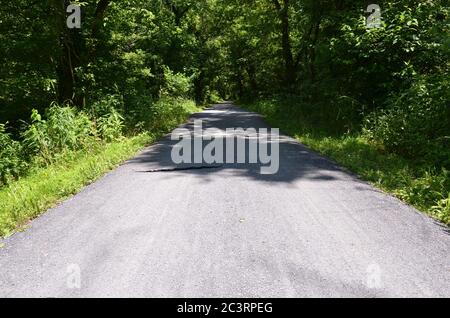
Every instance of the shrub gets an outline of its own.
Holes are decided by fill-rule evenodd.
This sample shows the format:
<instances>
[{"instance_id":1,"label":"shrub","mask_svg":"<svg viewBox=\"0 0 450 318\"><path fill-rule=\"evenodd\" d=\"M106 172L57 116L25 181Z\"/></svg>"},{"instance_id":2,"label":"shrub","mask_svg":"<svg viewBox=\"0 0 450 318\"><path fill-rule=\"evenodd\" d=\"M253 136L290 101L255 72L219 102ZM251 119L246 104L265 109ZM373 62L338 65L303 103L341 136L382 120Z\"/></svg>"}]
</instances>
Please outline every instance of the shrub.
<instances>
[{"instance_id":1,"label":"shrub","mask_svg":"<svg viewBox=\"0 0 450 318\"><path fill-rule=\"evenodd\" d=\"M152 104L152 115L150 123L150 129L157 131L166 131L171 128L178 123L186 119L188 115L196 110L196 105L193 101L185 99L179 98L163 97L155 103Z\"/></svg>"},{"instance_id":2,"label":"shrub","mask_svg":"<svg viewBox=\"0 0 450 318\"><path fill-rule=\"evenodd\" d=\"M78 111L74 108L70 107L60 107L56 105L49 108L47 112L47 122L48 134L52 143L52 149L56 150L56 152L66 149L74 150L82 148L92 133L92 123L88 116L83 112Z\"/></svg>"},{"instance_id":3,"label":"shrub","mask_svg":"<svg viewBox=\"0 0 450 318\"><path fill-rule=\"evenodd\" d=\"M97 136L106 141L110 142L119 138L122 137L123 130L124 126L124 119L120 112L124 108L123 97L116 95L107 95L93 104L90 110L90 113L94 120L96 124L96 130Z\"/></svg>"},{"instance_id":4,"label":"shrub","mask_svg":"<svg viewBox=\"0 0 450 318\"><path fill-rule=\"evenodd\" d=\"M126 104L125 121L127 130L132 133L138 133L151 128L149 123L154 116L153 107L153 100L151 96L147 92L143 92L143 93L130 96L126 98Z\"/></svg>"},{"instance_id":5,"label":"shrub","mask_svg":"<svg viewBox=\"0 0 450 318\"><path fill-rule=\"evenodd\" d=\"M188 98L192 90L192 78L185 75L181 73L175 73L166 66L165 65L164 71L165 84L163 90L163 94L168 96L177 97Z\"/></svg>"},{"instance_id":6,"label":"shrub","mask_svg":"<svg viewBox=\"0 0 450 318\"><path fill-rule=\"evenodd\" d=\"M54 103L46 112L47 121L43 119L37 110L33 110L31 117L32 122L22 134L24 146L28 155L31 156L36 155L42 158L46 163L50 163L55 155L65 150L76 150L84 147L92 135L93 128L92 123L88 116L84 113L78 111L71 107L67 106L62 107Z\"/></svg>"},{"instance_id":7,"label":"shrub","mask_svg":"<svg viewBox=\"0 0 450 318\"><path fill-rule=\"evenodd\" d=\"M11 180L19 176L25 169L27 165L25 161L21 158L22 149L21 144L17 141L13 140L10 135L6 132L4 124L0 124L0 185L4 185L8 184Z\"/></svg>"},{"instance_id":8,"label":"shrub","mask_svg":"<svg viewBox=\"0 0 450 318\"><path fill-rule=\"evenodd\" d=\"M421 157L434 158L435 164L448 167L450 163L449 139L450 135L450 81L442 77L430 78L426 77L416 80L411 87L397 95L391 97L387 102L388 108L374 113L368 118L365 128L365 134L371 139L381 144L388 150L407 157L419 159Z\"/></svg>"},{"instance_id":9,"label":"shrub","mask_svg":"<svg viewBox=\"0 0 450 318\"><path fill-rule=\"evenodd\" d=\"M447 197L440 200L437 204L437 205L432 208L432 214L436 217L444 222L445 224L450 225L450 192Z\"/></svg>"},{"instance_id":10,"label":"shrub","mask_svg":"<svg viewBox=\"0 0 450 318\"><path fill-rule=\"evenodd\" d=\"M129 100L132 105L127 105L127 108L130 108L126 115L127 128L131 129L134 132L150 131L159 132L164 132L186 119L190 113L195 112L197 109L195 102L181 97L176 98L167 96L164 96L156 102L149 97L144 95L139 97L137 96Z\"/></svg>"},{"instance_id":11,"label":"shrub","mask_svg":"<svg viewBox=\"0 0 450 318\"><path fill-rule=\"evenodd\" d=\"M108 142L113 141L122 137L123 123L124 119L116 109L111 108L109 112L103 115L97 119L97 131L100 137L104 140Z\"/></svg>"},{"instance_id":12,"label":"shrub","mask_svg":"<svg viewBox=\"0 0 450 318\"><path fill-rule=\"evenodd\" d=\"M103 96L93 103L89 110L89 113L92 118L96 119L103 116L106 116L114 110L122 111L124 107L123 97L119 95L113 94L115 95L109 95Z\"/></svg>"}]
</instances>

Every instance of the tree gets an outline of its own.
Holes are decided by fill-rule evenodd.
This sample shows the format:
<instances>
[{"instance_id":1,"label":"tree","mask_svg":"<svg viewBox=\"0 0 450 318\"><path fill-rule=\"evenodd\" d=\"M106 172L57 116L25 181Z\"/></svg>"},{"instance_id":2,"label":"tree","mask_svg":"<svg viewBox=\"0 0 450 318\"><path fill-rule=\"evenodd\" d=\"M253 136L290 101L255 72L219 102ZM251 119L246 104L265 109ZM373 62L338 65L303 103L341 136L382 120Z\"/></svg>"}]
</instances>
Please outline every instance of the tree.
<instances>
[{"instance_id":1,"label":"tree","mask_svg":"<svg viewBox=\"0 0 450 318\"><path fill-rule=\"evenodd\" d=\"M286 86L291 86L295 81L295 68L291 42L290 37L290 27L289 18L290 0L282 0L282 4L277 0L272 0L273 4L274 4L278 14L280 20L281 36L281 43L283 54L285 68L285 72L284 77Z\"/></svg>"},{"instance_id":2,"label":"tree","mask_svg":"<svg viewBox=\"0 0 450 318\"><path fill-rule=\"evenodd\" d=\"M111 2L110 0L100 0L96 3L94 13L92 18L85 15L84 18L88 21L92 20L91 33L84 33L78 29L69 29L66 25L66 9L70 2L69 0L54 0L54 6L53 10L56 22L56 27L59 31L59 35L61 51L57 68L58 80L58 99L60 103L71 101L75 104L81 107L85 102L85 98L80 91L76 95L76 87L78 80L76 69L82 66L85 66L94 60L98 46L100 29L105 16L106 11ZM91 47L87 48L87 42L92 43Z\"/></svg>"}]
</instances>

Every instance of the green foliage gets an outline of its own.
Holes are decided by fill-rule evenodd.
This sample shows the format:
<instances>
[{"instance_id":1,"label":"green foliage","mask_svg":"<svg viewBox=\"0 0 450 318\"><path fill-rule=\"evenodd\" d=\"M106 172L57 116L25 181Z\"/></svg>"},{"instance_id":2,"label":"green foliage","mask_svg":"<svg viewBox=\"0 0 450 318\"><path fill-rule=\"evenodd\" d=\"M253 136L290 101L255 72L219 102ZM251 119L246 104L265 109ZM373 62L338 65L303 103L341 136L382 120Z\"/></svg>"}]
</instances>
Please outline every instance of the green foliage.
<instances>
[{"instance_id":1,"label":"green foliage","mask_svg":"<svg viewBox=\"0 0 450 318\"><path fill-rule=\"evenodd\" d=\"M92 104L92 106L88 107L90 116L93 118L97 118L108 115L110 113L114 110L119 111L123 111L124 107L123 97L119 95L114 95L102 94L97 101Z\"/></svg>"},{"instance_id":2,"label":"green foliage","mask_svg":"<svg viewBox=\"0 0 450 318\"><path fill-rule=\"evenodd\" d=\"M124 107L123 101L121 97L116 95L107 95L95 103L93 105L90 109L90 113L95 122L95 126L97 135L102 139L109 142L119 139L123 136L124 124L124 118L120 112Z\"/></svg>"},{"instance_id":3,"label":"green foliage","mask_svg":"<svg viewBox=\"0 0 450 318\"><path fill-rule=\"evenodd\" d=\"M73 107L66 106L64 107L54 104L47 110L46 114L47 120L42 119L37 110L33 110L31 118L32 122L22 134L25 151L30 155L41 157L47 163L51 163L55 156L65 150L75 150L83 148L90 138L93 131L92 122L85 113L76 111Z\"/></svg>"},{"instance_id":4,"label":"green foliage","mask_svg":"<svg viewBox=\"0 0 450 318\"><path fill-rule=\"evenodd\" d=\"M0 124L0 186L8 183L15 178L16 178L23 172L27 165L22 159L22 147L20 143L12 139L10 135L6 131L4 124Z\"/></svg>"},{"instance_id":5,"label":"green foliage","mask_svg":"<svg viewBox=\"0 0 450 318\"><path fill-rule=\"evenodd\" d=\"M325 38L332 52L322 52L334 75L334 79L340 79L334 86L340 91L355 97L372 108L383 102L387 94L397 93L399 89L408 88L416 74L444 73L448 68L448 58L445 52L445 34L449 31L447 22L443 19L437 18L437 14L448 15L448 8L444 5L444 1L435 1L428 3L420 1L394 1L382 5L383 27L378 29L367 29L363 17L354 13L345 15L342 19L338 32L329 39ZM324 73L325 77L332 74Z\"/></svg>"},{"instance_id":6,"label":"green foliage","mask_svg":"<svg viewBox=\"0 0 450 318\"><path fill-rule=\"evenodd\" d=\"M158 101L151 105L151 112L152 116L147 124L148 124L152 131L166 131L177 123L181 122L187 118L189 114L193 113L198 109L193 101L180 98L164 97Z\"/></svg>"},{"instance_id":7,"label":"green foliage","mask_svg":"<svg viewBox=\"0 0 450 318\"><path fill-rule=\"evenodd\" d=\"M450 194L449 192L448 197L442 199L438 201L437 205L433 206L431 211L435 217L441 220L446 224L450 224Z\"/></svg>"},{"instance_id":8,"label":"green foliage","mask_svg":"<svg viewBox=\"0 0 450 318\"><path fill-rule=\"evenodd\" d=\"M167 67L164 67L164 71L165 83L163 90L163 94L167 96L176 97L188 98L192 90L192 78L185 75L181 73L176 73L176 74Z\"/></svg>"},{"instance_id":9,"label":"green foliage","mask_svg":"<svg viewBox=\"0 0 450 318\"><path fill-rule=\"evenodd\" d=\"M2 2L0 12L0 62L2 66L0 70L0 124L9 121L13 128L19 124L19 119L28 118L31 111L32 105L48 105L56 96L56 83L54 74L55 66L48 62L56 58L55 54L58 50L58 35L48 14L53 12L49 7L48 1L30 2L23 0ZM40 111L45 110L40 107Z\"/></svg>"},{"instance_id":10,"label":"green foliage","mask_svg":"<svg viewBox=\"0 0 450 318\"><path fill-rule=\"evenodd\" d=\"M178 123L187 119L190 114L199 110L195 102L189 99L185 99L181 97L162 96L159 100L154 101L150 96L134 96L131 102L133 106L129 112L126 112L126 119L128 130L135 133L148 131L155 132L167 132L168 128L173 126L174 123Z\"/></svg>"},{"instance_id":11,"label":"green foliage","mask_svg":"<svg viewBox=\"0 0 450 318\"><path fill-rule=\"evenodd\" d=\"M424 159L429 162L434 161L436 165L450 167L450 81L445 75L434 78L425 77L416 80L410 88L392 97L387 100L387 108L376 112L369 118L366 127L366 135L376 142L380 143L389 151L398 153L409 158Z\"/></svg>"},{"instance_id":12,"label":"green foliage","mask_svg":"<svg viewBox=\"0 0 450 318\"><path fill-rule=\"evenodd\" d=\"M118 139L122 136L123 122L123 118L118 111L113 108L110 112L102 116L97 119L97 130L101 138L107 142L111 142Z\"/></svg>"}]
</instances>

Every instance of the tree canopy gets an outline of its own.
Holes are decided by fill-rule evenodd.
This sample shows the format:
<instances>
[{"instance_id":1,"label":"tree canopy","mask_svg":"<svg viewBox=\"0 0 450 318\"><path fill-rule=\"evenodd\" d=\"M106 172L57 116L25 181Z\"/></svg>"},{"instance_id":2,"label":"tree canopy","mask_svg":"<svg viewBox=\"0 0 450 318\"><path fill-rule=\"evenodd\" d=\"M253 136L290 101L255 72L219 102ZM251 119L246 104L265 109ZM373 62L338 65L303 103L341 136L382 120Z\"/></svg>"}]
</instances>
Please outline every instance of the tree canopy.
<instances>
[{"instance_id":1,"label":"tree canopy","mask_svg":"<svg viewBox=\"0 0 450 318\"><path fill-rule=\"evenodd\" d=\"M428 128L421 127L424 138L448 136L448 117L449 71L449 9L447 0L405 0L379 1L382 22L379 28L367 28L366 19L371 13L366 11L371 1L335 0L147 0L92 0L71 2L82 6L82 23L80 29L69 29L66 24L68 0L53 0L33 1L17 0L5 3L0 10L0 57L2 65L0 72L0 123L10 122L8 127L18 127L18 120L29 118L32 108L42 112L54 101L85 109L107 97L113 96L121 101L119 111L135 124L137 114L152 113L150 105L164 96L191 98L201 104L219 99L242 99L291 94L317 107L324 116L338 118L332 125L337 130L355 129L370 121L395 126L395 120L412 122L408 119L427 112L421 120ZM373 129L373 134L395 148L398 144L382 134L387 132ZM411 151L414 145L404 145L405 154ZM401 128L417 130L412 123L410 128ZM433 122L440 117L440 124ZM401 134L401 129L392 136Z\"/></svg>"}]
</instances>

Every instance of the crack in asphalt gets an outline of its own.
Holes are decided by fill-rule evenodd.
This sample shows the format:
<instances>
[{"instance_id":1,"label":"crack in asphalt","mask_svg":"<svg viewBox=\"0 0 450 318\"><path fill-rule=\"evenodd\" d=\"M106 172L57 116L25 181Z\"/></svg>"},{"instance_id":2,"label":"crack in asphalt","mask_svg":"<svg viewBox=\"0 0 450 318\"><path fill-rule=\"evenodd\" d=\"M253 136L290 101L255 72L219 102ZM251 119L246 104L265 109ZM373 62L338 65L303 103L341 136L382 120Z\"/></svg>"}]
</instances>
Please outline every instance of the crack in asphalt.
<instances>
[{"instance_id":1,"label":"crack in asphalt","mask_svg":"<svg viewBox=\"0 0 450 318\"><path fill-rule=\"evenodd\" d=\"M192 166L186 167L166 168L162 168L154 169L143 171L135 171L137 172L146 173L150 173L169 172L183 171L194 170L198 170L217 169L221 168L225 165L222 165L218 166Z\"/></svg>"}]
</instances>

